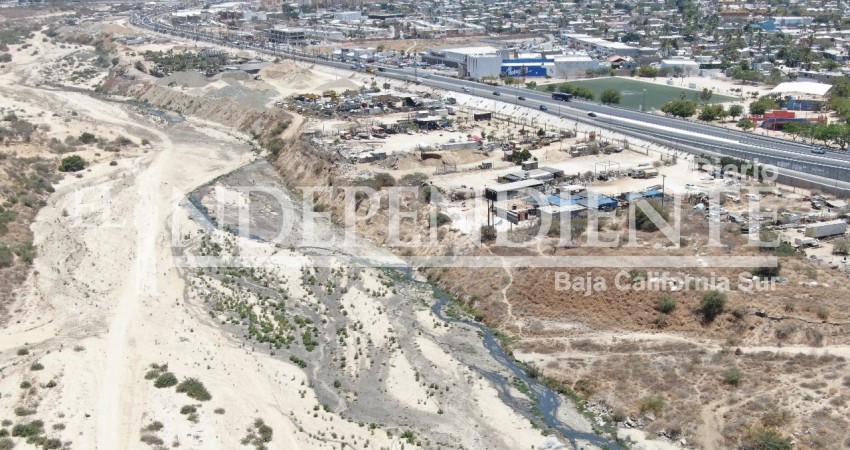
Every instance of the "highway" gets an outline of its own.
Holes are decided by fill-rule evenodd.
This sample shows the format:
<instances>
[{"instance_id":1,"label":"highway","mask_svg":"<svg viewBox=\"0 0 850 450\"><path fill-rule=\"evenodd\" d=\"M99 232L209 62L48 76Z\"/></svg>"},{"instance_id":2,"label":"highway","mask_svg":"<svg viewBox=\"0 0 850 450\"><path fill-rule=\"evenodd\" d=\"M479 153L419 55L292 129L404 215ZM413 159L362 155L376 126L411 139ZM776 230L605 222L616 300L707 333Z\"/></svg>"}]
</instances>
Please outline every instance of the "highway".
<instances>
[{"instance_id":1,"label":"highway","mask_svg":"<svg viewBox=\"0 0 850 450\"><path fill-rule=\"evenodd\" d=\"M670 146L687 152L729 156L775 166L783 173L788 173L797 178L850 191L850 153L831 151L824 155L814 154L811 146L712 125L583 101L554 101L550 94L521 87L497 86L445 76L420 69L384 67L375 75L410 82L415 81L424 85L448 91L461 92L510 103L522 104L535 109L545 106L548 113L638 138ZM131 19L132 24L156 31L219 44L349 70L353 69L351 63L330 60L313 54L294 51L284 51L274 46L260 46L249 44L236 45L217 36L198 32L190 28L179 29L156 21L155 16L165 11L152 11L142 16L134 15ZM588 116L592 111L597 117Z\"/></svg>"}]
</instances>

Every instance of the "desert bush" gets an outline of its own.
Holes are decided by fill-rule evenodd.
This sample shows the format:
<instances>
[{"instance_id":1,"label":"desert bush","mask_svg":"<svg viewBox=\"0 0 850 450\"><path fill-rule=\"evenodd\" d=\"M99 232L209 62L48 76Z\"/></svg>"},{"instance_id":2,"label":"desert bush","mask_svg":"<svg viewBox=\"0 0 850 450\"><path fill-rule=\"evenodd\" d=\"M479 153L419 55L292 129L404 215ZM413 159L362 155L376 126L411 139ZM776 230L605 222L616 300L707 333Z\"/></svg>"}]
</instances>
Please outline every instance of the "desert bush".
<instances>
[{"instance_id":1,"label":"desert bush","mask_svg":"<svg viewBox=\"0 0 850 450\"><path fill-rule=\"evenodd\" d=\"M659 297L658 302L658 311L664 314L670 314L675 310L677 305L676 300L667 294L664 294Z\"/></svg>"},{"instance_id":2,"label":"desert bush","mask_svg":"<svg viewBox=\"0 0 850 450\"><path fill-rule=\"evenodd\" d=\"M0 245L0 268L7 268L12 266L14 262L14 256L12 250L6 245Z\"/></svg>"},{"instance_id":3,"label":"desert bush","mask_svg":"<svg viewBox=\"0 0 850 450\"><path fill-rule=\"evenodd\" d=\"M28 408L23 406L19 406L14 409L15 416L25 416L32 415L36 413L36 409Z\"/></svg>"},{"instance_id":4,"label":"desert bush","mask_svg":"<svg viewBox=\"0 0 850 450\"><path fill-rule=\"evenodd\" d=\"M158 388L165 388L177 385L178 381L177 377L171 372L164 372L157 377L153 385Z\"/></svg>"},{"instance_id":5,"label":"desert bush","mask_svg":"<svg viewBox=\"0 0 850 450\"><path fill-rule=\"evenodd\" d=\"M663 397L659 395L651 395L642 398L639 400L639 404L638 406L641 413L651 412L657 416L659 416L662 412L664 407L665 401Z\"/></svg>"},{"instance_id":6,"label":"desert bush","mask_svg":"<svg viewBox=\"0 0 850 450\"><path fill-rule=\"evenodd\" d=\"M29 350L26 348L21 348L16 351L18 356L24 356L29 354Z\"/></svg>"},{"instance_id":7,"label":"desert bush","mask_svg":"<svg viewBox=\"0 0 850 450\"><path fill-rule=\"evenodd\" d=\"M0 439L0 450L9 450L13 449L15 445L13 440L7 437L3 437L5 438Z\"/></svg>"},{"instance_id":8,"label":"desert bush","mask_svg":"<svg viewBox=\"0 0 850 450\"><path fill-rule=\"evenodd\" d=\"M48 450L53 450L61 448L63 444L61 440L57 438L50 438L46 440L45 440L42 446L43 449Z\"/></svg>"},{"instance_id":9,"label":"desert bush","mask_svg":"<svg viewBox=\"0 0 850 450\"><path fill-rule=\"evenodd\" d=\"M78 155L72 155L62 159L59 166L59 170L63 172L77 172L85 169L86 163L84 159Z\"/></svg>"},{"instance_id":10,"label":"desert bush","mask_svg":"<svg viewBox=\"0 0 850 450\"><path fill-rule=\"evenodd\" d=\"M815 311L818 318L822 320L828 320L829 316L830 316L830 312L826 307L822 306L820 306Z\"/></svg>"},{"instance_id":11,"label":"desert bush","mask_svg":"<svg viewBox=\"0 0 850 450\"><path fill-rule=\"evenodd\" d=\"M832 253L838 255L846 255L850 254L850 240L846 239L838 239L833 242L833 249Z\"/></svg>"},{"instance_id":12,"label":"desert bush","mask_svg":"<svg viewBox=\"0 0 850 450\"><path fill-rule=\"evenodd\" d=\"M733 308L731 312L734 317L739 320L744 318L747 314L747 309L743 306L736 306L738 307Z\"/></svg>"},{"instance_id":13,"label":"desert bush","mask_svg":"<svg viewBox=\"0 0 850 450\"><path fill-rule=\"evenodd\" d=\"M397 183L394 177L388 173L377 173L371 178L366 179L362 180L362 184L370 187L376 190L380 190L381 188L386 187L396 186Z\"/></svg>"},{"instance_id":14,"label":"desert bush","mask_svg":"<svg viewBox=\"0 0 850 450\"><path fill-rule=\"evenodd\" d=\"M36 362L32 364L31 363L30 370L35 371L43 370L44 369L44 365L38 362Z\"/></svg>"},{"instance_id":15,"label":"desert bush","mask_svg":"<svg viewBox=\"0 0 850 450\"><path fill-rule=\"evenodd\" d=\"M197 408L193 405L183 405L180 410L180 414L187 415L185 414L195 413L197 412Z\"/></svg>"},{"instance_id":16,"label":"desert bush","mask_svg":"<svg viewBox=\"0 0 850 450\"><path fill-rule=\"evenodd\" d=\"M408 174L404 175L399 181L399 185L402 186L413 187L420 186L427 182L429 176L423 173L417 172L416 173Z\"/></svg>"},{"instance_id":17,"label":"desert bush","mask_svg":"<svg viewBox=\"0 0 850 450\"><path fill-rule=\"evenodd\" d=\"M487 242L494 241L497 236L497 232L495 227L487 225L482 225L480 229L481 237L482 241Z\"/></svg>"},{"instance_id":18,"label":"desert bush","mask_svg":"<svg viewBox=\"0 0 850 450\"><path fill-rule=\"evenodd\" d=\"M778 431L771 429L759 428L751 431L747 437L743 448L750 450L790 450L795 447L791 439L783 436Z\"/></svg>"},{"instance_id":19,"label":"desert bush","mask_svg":"<svg viewBox=\"0 0 850 450\"><path fill-rule=\"evenodd\" d=\"M78 139L81 143L86 144L90 144L96 142L97 140L96 136L92 134L87 132L83 132Z\"/></svg>"},{"instance_id":20,"label":"desert bush","mask_svg":"<svg viewBox=\"0 0 850 450\"><path fill-rule=\"evenodd\" d=\"M699 310L707 322L713 321L718 315L722 313L725 306L726 298L725 293L715 290L704 292L702 301Z\"/></svg>"},{"instance_id":21,"label":"desert bush","mask_svg":"<svg viewBox=\"0 0 850 450\"><path fill-rule=\"evenodd\" d=\"M143 434L140 438L141 441L151 446L160 446L164 444L163 440L157 436L152 434Z\"/></svg>"},{"instance_id":22,"label":"desert bush","mask_svg":"<svg viewBox=\"0 0 850 450\"><path fill-rule=\"evenodd\" d=\"M775 428L782 427L789 424L793 420L793 416L792 412L786 409L779 408L774 406L763 414L761 421L764 426L770 428Z\"/></svg>"},{"instance_id":23,"label":"desert bush","mask_svg":"<svg viewBox=\"0 0 850 450\"><path fill-rule=\"evenodd\" d=\"M145 427L144 431L156 432L162 430L164 426L161 422L157 421L155 421Z\"/></svg>"},{"instance_id":24,"label":"desert bush","mask_svg":"<svg viewBox=\"0 0 850 450\"><path fill-rule=\"evenodd\" d=\"M659 228L641 208L637 207L635 209L635 223L634 225L636 229L649 232L657 231ZM647 202L655 212L659 214L664 221L669 221L669 213L663 208L659 202L652 200Z\"/></svg>"},{"instance_id":25,"label":"desert bush","mask_svg":"<svg viewBox=\"0 0 850 450\"><path fill-rule=\"evenodd\" d=\"M207 401L211 399L211 395L205 387L202 382L201 382L195 378L189 378L178 384L176 389L178 393L184 393L191 398L200 401Z\"/></svg>"},{"instance_id":26,"label":"desert bush","mask_svg":"<svg viewBox=\"0 0 850 450\"><path fill-rule=\"evenodd\" d=\"M446 214L442 212L438 212L435 218L436 222L436 226L439 227L452 222L451 218Z\"/></svg>"},{"instance_id":27,"label":"desert bush","mask_svg":"<svg viewBox=\"0 0 850 450\"><path fill-rule=\"evenodd\" d=\"M32 386L30 382L26 381L22 381L24 382L21 382L20 387L22 389L28 389Z\"/></svg>"},{"instance_id":28,"label":"desert bush","mask_svg":"<svg viewBox=\"0 0 850 450\"><path fill-rule=\"evenodd\" d=\"M740 370L736 368L732 368L723 372L722 376L724 383L728 384L732 386L739 386L742 381L744 377L744 373Z\"/></svg>"},{"instance_id":29,"label":"desert bush","mask_svg":"<svg viewBox=\"0 0 850 450\"><path fill-rule=\"evenodd\" d=\"M13 427L12 432L12 437L21 437L28 438L38 436L44 432L44 425L43 421L39 420L35 420L25 424L17 424Z\"/></svg>"}]
</instances>

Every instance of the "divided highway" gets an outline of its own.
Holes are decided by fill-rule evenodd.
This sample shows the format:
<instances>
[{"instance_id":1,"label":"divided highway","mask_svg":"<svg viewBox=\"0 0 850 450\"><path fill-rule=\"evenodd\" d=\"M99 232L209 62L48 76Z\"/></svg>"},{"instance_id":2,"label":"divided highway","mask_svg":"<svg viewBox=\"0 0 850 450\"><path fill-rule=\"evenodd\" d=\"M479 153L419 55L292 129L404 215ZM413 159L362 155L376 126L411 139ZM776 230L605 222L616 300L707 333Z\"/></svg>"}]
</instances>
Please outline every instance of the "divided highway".
<instances>
[{"instance_id":1,"label":"divided highway","mask_svg":"<svg viewBox=\"0 0 850 450\"><path fill-rule=\"evenodd\" d=\"M775 166L790 177L850 192L850 153L833 151L823 155L811 153L812 147L780 139L694 122L582 101L561 102L553 100L549 94L524 88L497 86L449 77L411 68L382 67L379 76L406 81L417 81L421 84L449 91L461 92L505 102L523 104L532 108L546 107L548 113L618 132L630 136L666 144L687 152L725 155ZM196 31L191 28L180 29L156 21L155 16L166 11L156 11L141 15L135 15L130 19L133 24L159 32L231 46L235 45L217 36ZM235 47L351 70L351 64L319 57L313 54L283 50L270 46L259 46L248 43ZM588 116L592 112L596 117Z\"/></svg>"}]
</instances>

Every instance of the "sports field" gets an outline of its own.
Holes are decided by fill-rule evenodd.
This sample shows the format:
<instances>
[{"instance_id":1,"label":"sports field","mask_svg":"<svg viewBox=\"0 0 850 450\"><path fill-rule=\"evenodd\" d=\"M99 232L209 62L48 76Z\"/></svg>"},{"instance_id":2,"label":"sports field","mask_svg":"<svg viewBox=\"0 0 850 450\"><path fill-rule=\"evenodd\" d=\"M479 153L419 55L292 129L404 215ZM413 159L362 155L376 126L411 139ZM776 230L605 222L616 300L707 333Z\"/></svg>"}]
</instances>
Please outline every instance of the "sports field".
<instances>
[{"instance_id":1,"label":"sports field","mask_svg":"<svg viewBox=\"0 0 850 450\"><path fill-rule=\"evenodd\" d=\"M609 77L586 80L571 81L568 83L579 86L585 86L593 91L595 100L599 101L600 93L605 89L612 88L620 91L621 95L619 106L630 109L639 110L644 97L643 89L646 89L646 105L648 109L659 108L666 102L679 99L683 93L686 99L702 103L698 97L699 91L675 86L670 86L618 77ZM739 100L732 97L717 94L713 94L708 103L718 103ZM545 91L547 85L542 85L537 88Z\"/></svg>"}]
</instances>

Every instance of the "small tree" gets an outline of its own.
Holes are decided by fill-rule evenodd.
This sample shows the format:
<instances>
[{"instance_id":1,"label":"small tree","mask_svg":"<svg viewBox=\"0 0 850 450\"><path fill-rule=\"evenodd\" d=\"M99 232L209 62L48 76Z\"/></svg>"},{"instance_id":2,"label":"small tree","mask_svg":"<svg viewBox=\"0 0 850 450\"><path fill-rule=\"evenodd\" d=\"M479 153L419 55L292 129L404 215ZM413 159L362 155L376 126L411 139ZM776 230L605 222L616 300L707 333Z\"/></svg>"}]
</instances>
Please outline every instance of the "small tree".
<instances>
[{"instance_id":1,"label":"small tree","mask_svg":"<svg viewBox=\"0 0 850 450\"><path fill-rule=\"evenodd\" d=\"M609 88L602 91L600 97L600 101L604 104L619 104L621 99L621 94L618 90Z\"/></svg>"},{"instance_id":2,"label":"small tree","mask_svg":"<svg viewBox=\"0 0 850 450\"><path fill-rule=\"evenodd\" d=\"M755 125L751 120L747 119L743 119L739 121L738 122L736 126L744 130L744 131L748 131L756 127L755 126Z\"/></svg>"},{"instance_id":3,"label":"small tree","mask_svg":"<svg viewBox=\"0 0 850 450\"><path fill-rule=\"evenodd\" d=\"M78 155L73 155L63 158L59 166L59 170L63 172L76 172L85 169L86 163L84 159Z\"/></svg>"},{"instance_id":4,"label":"small tree","mask_svg":"<svg viewBox=\"0 0 850 450\"><path fill-rule=\"evenodd\" d=\"M720 291L712 290L704 293L702 301L699 310L707 322L711 322L719 315L723 312L726 300L726 294Z\"/></svg>"},{"instance_id":5,"label":"small tree","mask_svg":"<svg viewBox=\"0 0 850 450\"><path fill-rule=\"evenodd\" d=\"M735 104L730 106L728 112L730 117L734 119L742 115L743 113L743 106L738 104Z\"/></svg>"}]
</instances>

